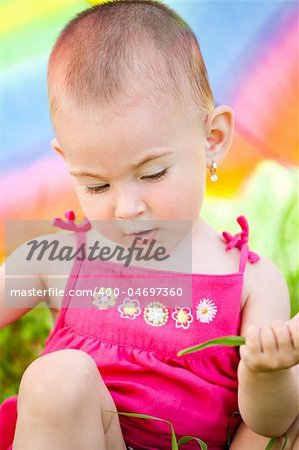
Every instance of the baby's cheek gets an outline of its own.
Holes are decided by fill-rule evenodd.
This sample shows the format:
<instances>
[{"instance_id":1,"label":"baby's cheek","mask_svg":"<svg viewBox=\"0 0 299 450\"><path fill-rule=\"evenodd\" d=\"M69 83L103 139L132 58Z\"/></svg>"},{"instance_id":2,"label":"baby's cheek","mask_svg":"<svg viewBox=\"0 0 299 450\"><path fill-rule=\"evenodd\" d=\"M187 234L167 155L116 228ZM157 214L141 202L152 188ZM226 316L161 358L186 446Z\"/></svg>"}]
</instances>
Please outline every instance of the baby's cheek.
<instances>
[{"instance_id":1,"label":"baby's cheek","mask_svg":"<svg viewBox=\"0 0 299 450\"><path fill-rule=\"evenodd\" d=\"M107 206L103 205L103 201L105 199L101 199L99 194L91 194L87 193L82 189L76 189L77 196L82 210L85 216L90 220L111 220Z\"/></svg>"},{"instance_id":2,"label":"baby's cheek","mask_svg":"<svg viewBox=\"0 0 299 450\"><path fill-rule=\"evenodd\" d=\"M185 215L190 219L188 220L193 220L197 219L200 213L201 208L204 196L204 187L199 182L195 183L187 183L183 194L185 198L183 202Z\"/></svg>"}]
</instances>

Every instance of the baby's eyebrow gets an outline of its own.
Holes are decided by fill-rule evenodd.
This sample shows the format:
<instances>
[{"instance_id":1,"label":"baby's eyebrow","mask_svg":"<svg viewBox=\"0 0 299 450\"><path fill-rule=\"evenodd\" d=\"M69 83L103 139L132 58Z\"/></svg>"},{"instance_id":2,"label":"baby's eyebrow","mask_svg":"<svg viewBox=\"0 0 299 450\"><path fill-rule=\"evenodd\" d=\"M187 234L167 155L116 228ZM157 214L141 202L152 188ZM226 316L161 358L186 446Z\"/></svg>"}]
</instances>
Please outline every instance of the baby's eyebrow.
<instances>
[{"instance_id":1,"label":"baby's eyebrow","mask_svg":"<svg viewBox=\"0 0 299 450\"><path fill-rule=\"evenodd\" d=\"M174 153L171 151L167 152L165 152L161 154L155 154L149 155L138 163L132 165L132 168L136 169L137 168L148 162L165 156ZM82 171L70 170L69 173L74 176L77 177L85 177L102 178L102 176L98 173L86 171Z\"/></svg>"},{"instance_id":2,"label":"baby's eyebrow","mask_svg":"<svg viewBox=\"0 0 299 450\"><path fill-rule=\"evenodd\" d=\"M173 152L171 151L167 152L165 152L161 154L155 154L149 155L142 160L136 164L134 164L131 166L135 169L138 168L144 164L152 160L158 159L170 154L173 154Z\"/></svg>"},{"instance_id":3,"label":"baby's eyebrow","mask_svg":"<svg viewBox=\"0 0 299 450\"><path fill-rule=\"evenodd\" d=\"M69 172L72 176L79 177L89 177L98 178L102 178L100 174L93 173L86 171L76 171L70 170Z\"/></svg>"}]
</instances>

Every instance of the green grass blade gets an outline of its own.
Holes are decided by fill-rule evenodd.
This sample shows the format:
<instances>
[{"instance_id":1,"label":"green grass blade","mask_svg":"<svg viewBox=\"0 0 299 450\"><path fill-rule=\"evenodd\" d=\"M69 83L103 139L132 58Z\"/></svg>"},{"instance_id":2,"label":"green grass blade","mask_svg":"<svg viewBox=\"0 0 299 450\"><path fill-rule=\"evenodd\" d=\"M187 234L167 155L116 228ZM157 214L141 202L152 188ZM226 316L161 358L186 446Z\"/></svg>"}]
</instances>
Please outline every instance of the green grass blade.
<instances>
[{"instance_id":1,"label":"green grass blade","mask_svg":"<svg viewBox=\"0 0 299 450\"><path fill-rule=\"evenodd\" d=\"M276 443L277 439L275 438L271 438L270 441L269 441L267 446L265 450L271 450L274 444Z\"/></svg>"},{"instance_id":2,"label":"green grass blade","mask_svg":"<svg viewBox=\"0 0 299 450\"><path fill-rule=\"evenodd\" d=\"M165 422L170 425L171 431L171 437L172 449L170 450L178 450L178 446L174 428L171 422L167 420L159 418L154 416L137 413L118 412L112 411L107 411L116 414L133 417L145 419L151 419Z\"/></svg>"},{"instance_id":3,"label":"green grass blade","mask_svg":"<svg viewBox=\"0 0 299 450\"><path fill-rule=\"evenodd\" d=\"M177 356L180 356L198 351L199 351L205 348L217 345L232 346L237 346L244 345L245 343L245 338L241 336L224 336L207 341L199 345L197 345L181 350L177 353Z\"/></svg>"},{"instance_id":4,"label":"green grass blade","mask_svg":"<svg viewBox=\"0 0 299 450\"><path fill-rule=\"evenodd\" d=\"M190 436L183 436L178 442L178 448L180 448L180 446L192 440L194 440L198 443L199 443L201 450L207 450L208 448L207 444L203 441L201 439Z\"/></svg>"},{"instance_id":5,"label":"green grass blade","mask_svg":"<svg viewBox=\"0 0 299 450\"><path fill-rule=\"evenodd\" d=\"M265 450L271 450L273 446L277 441L277 438L271 438ZM286 446L288 439L287 440L287 435L286 433L284 442L281 448L281 450L283 450Z\"/></svg>"},{"instance_id":6,"label":"green grass blade","mask_svg":"<svg viewBox=\"0 0 299 450\"><path fill-rule=\"evenodd\" d=\"M282 450L285 449L288 439L287 436L287 432L285 435L285 440L282 447Z\"/></svg>"}]
</instances>

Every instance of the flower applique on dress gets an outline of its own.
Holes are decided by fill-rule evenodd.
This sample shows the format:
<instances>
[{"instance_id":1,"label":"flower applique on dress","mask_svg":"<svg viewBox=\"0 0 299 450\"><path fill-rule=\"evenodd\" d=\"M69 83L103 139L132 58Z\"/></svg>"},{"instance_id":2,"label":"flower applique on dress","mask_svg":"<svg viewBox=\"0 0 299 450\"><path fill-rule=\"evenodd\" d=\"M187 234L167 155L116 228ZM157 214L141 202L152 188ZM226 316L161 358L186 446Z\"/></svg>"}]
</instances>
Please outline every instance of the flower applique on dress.
<instances>
[{"instance_id":1,"label":"flower applique on dress","mask_svg":"<svg viewBox=\"0 0 299 450\"><path fill-rule=\"evenodd\" d=\"M92 303L100 309L107 309L112 307L115 305L116 299L118 296L113 293L113 288L99 287L93 296L94 299Z\"/></svg>"},{"instance_id":2,"label":"flower applique on dress","mask_svg":"<svg viewBox=\"0 0 299 450\"><path fill-rule=\"evenodd\" d=\"M207 298L202 298L204 299L201 299L196 308L196 319L203 323L209 323L213 321L217 313L217 307L215 303L211 300Z\"/></svg>"},{"instance_id":3,"label":"flower applique on dress","mask_svg":"<svg viewBox=\"0 0 299 450\"><path fill-rule=\"evenodd\" d=\"M193 317L190 308L184 307L176 307L174 312L172 313L172 317L175 321L175 326L178 328L188 329L193 321Z\"/></svg>"},{"instance_id":4,"label":"flower applique on dress","mask_svg":"<svg viewBox=\"0 0 299 450\"><path fill-rule=\"evenodd\" d=\"M168 320L169 316L169 312L167 308L161 303L157 301L149 303L145 308L144 311L144 319L146 323L152 326L162 326L166 324Z\"/></svg>"},{"instance_id":5,"label":"flower applique on dress","mask_svg":"<svg viewBox=\"0 0 299 450\"><path fill-rule=\"evenodd\" d=\"M125 298L122 303L118 308L121 318L126 319L134 319L141 314L140 302L136 299Z\"/></svg>"}]
</instances>

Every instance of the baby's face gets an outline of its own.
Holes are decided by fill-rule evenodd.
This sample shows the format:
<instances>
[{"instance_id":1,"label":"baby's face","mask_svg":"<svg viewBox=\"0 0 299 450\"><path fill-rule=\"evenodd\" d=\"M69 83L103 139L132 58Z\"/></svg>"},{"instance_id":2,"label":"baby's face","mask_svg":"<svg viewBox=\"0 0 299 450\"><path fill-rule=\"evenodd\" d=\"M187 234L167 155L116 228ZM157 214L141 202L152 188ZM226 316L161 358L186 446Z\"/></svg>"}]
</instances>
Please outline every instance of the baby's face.
<instances>
[{"instance_id":1,"label":"baby's face","mask_svg":"<svg viewBox=\"0 0 299 450\"><path fill-rule=\"evenodd\" d=\"M114 221L118 235L118 242L131 231L148 229L140 221L145 220L154 225L150 228L163 228L164 221L173 221L187 220L194 225L198 220L204 195L206 179L206 141L202 123L188 123L183 114L161 105L151 103L142 98L137 98L131 106L119 111L108 106L95 109L89 113L67 112L59 112L55 118L54 125L58 142L73 180L74 186L84 213L89 220Z\"/></svg>"}]
</instances>

